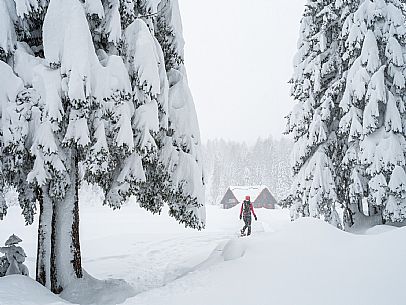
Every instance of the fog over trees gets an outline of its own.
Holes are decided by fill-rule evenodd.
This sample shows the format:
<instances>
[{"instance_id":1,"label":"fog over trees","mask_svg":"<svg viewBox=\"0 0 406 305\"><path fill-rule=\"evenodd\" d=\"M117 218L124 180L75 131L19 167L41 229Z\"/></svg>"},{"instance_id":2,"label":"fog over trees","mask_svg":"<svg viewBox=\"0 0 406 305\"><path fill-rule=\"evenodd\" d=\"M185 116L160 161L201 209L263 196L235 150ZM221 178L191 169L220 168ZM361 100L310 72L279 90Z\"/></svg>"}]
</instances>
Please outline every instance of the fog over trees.
<instances>
[{"instance_id":1,"label":"fog over trees","mask_svg":"<svg viewBox=\"0 0 406 305\"><path fill-rule=\"evenodd\" d=\"M288 192L291 182L290 156L293 144L289 139L284 139L276 140L271 137L264 139L259 138L254 145L248 145L245 143L229 141L222 139L209 140L203 145L204 167L206 171L205 175L206 179L206 204L219 204L225 192L230 185L264 185L268 186L271 192L278 201L284 198Z\"/></svg>"}]
</instances>

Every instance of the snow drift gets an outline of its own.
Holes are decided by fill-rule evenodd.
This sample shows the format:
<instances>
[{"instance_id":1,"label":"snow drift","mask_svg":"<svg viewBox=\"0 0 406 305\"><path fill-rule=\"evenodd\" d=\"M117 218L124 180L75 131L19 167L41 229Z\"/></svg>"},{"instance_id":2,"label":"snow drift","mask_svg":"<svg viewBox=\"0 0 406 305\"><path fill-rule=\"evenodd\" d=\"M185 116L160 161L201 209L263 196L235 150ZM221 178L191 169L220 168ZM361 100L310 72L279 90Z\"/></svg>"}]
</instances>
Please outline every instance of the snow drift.
<instances>
[{"instance_id":1,"label":"snow drift","mask_svg":"<svg viewBox=\"0 0 406 305\"><path fill-rule=\"evenodd\" d=\"M32 279L28 277L20 275L14 275L0 278L0 304L5 305L39 304L44 305L61 305L72 304L63 300L59 297L55 295L49 290L38 283Z\"/></svg>"},{"instance_id":2,"label":"snow drift","mask_svg":"<svg viewBox=\"0 0 406 305\"><path fill-rule=\"evenodd\" d=\"M397 264L406 254L406 244L398 241L406 239L406 228L393 230L382 234L366 236L346 233L318 220L306 218L293 223L284 230L274 233L260 233L244 240L246 247L245 254L237 260L211 260L211 263L159 289L149 291L127 300L124 304L128 305L189 304L193 299L193 304L202 304L241 305L245 304L312 305L340 305L403 304L403 287L405 283L403 275L406 270L406 266ZM232 254L238 254L240 250L235 250Z\"/></svg>"},{"instance_id":3,"label":"snow drift","mask_svg":"<svg viewBox=\"0 0 406 305\"><path fill-rule=\"evenodd\" d=\"M235 237L241 224L238 219L239 208L225 210L212 206L207 207L208 216L207 230L199 232L179 226L174 219L165 216L157 217L134 205L126 205L119 211L114 212L105 207L101 208L81 206L81 233L86 245L83 249L85 269L100 279L113 278L123 278L131 287L123 282L115 282L94 280L79 282L65 291L63 297L75 303L103 305L107 304L144 305L191 305L219 305L266 304L289 305L379 305L384 304L403 305L406 265L401 263L406 255L406 228L399 228L378 226L366 231L366 235L346 233L316 219L304 218L291 223L287 210L256 210L259 220L253 223L253 235L248 238ZM30 279L21 277L0 278L0 305L46 305L67 303ZM28 255L27 263L31 271L34 265L35 244L30 244L27 230L36 231L33 227L21 229L16 227L17 209L11 208L6 228L0 225L0 239L12 229L26 240L24 244Z\"/></svg>"}]
</instances>

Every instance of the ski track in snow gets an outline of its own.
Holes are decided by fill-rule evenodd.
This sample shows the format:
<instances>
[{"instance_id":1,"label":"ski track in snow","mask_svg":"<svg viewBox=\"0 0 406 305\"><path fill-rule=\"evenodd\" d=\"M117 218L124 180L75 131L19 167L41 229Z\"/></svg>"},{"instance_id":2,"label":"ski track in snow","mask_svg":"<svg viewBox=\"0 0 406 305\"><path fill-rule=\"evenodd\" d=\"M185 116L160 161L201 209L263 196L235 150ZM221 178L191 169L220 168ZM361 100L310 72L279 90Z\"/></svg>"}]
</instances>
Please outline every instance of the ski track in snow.
<instances>
[{"instance_id":1,"label":"ski track in snow","mask_svg":"<svg viewBox=\"0 0 406 305\"><path fill-rule=\"evenodd\" d=\"M174 222L170 221L171 225L174 225L172 233L172 226L169 232L147 232L151 224L141 230L143 232L137 232L140 227L134 227L136 234L130 234L128 229L121 229L127 235L120 237L121 244L127 243L126 248L121 250L117 245L114 254L98 256L106 251L96 250L100 244L111 244L111 236L108 238L102 237L93 243L82 242L82 246L92 248L91 254L86 254L85 247L83 263L85 270L97 278L120 278L125 280L134 287L136 293L141 293L152 289L161 287L195 270L210 257L213 250L223 243L236 238L242 224L238 219L238 208L231 210L222 210L217 207L208 206L212 211L216 210L218 214L211 212L215 219L211 220L216 226L207 225L208 229L200 232L184 228ZM265 221L253 222L253 234L276 231ZM146 220L156 221L155 217L144 211L131 208L131 213L141 213ZM121 219L112 212L112 216L121 222L122 227L129 227L133 225L132 220L128 218ZM91 220L87 225L87 217L83 217L82 224L88 228L92 228ZM217 229L219 223L224 223L224 228ZM87 214L90 210L86 208L83 212ZM110 223L116 223L113 217ZM289 222L287 216L284 221ZM87 235L93 235L90 231ZM106 213L111 212L106 209ZM102 270L99 265L103 265Z\"/></svg>"},{"instance_id":2,"label":"ski track in snow","mask_svg":"<svg viewBox=\"0 0 406 305\"><path fill-rule=\"evenodd\" d=\"M133 244L130 249L133 254L103 257L84 262L85 267L92 262L97 265L106 260L110 260L112 264L121 264L121 259L125 258L125 262L128 268L126 274L108 274L112 277L119 277L124 279L134 287L138 293L163 286L172 281L185 275L193 270L200 262L206 258L199 253L212 245L214 246L224 240L227 240L233 236L227 235L214 236L214 233L209 235L200 237L176 237L155 242L145 242Z\"/></svg>"},{"instance_id":3,"label":"ski track in snow","mask_svg":"<svg viewBox=\"0 0 406 305\"><path fill-rule=\"evenodd\" d=\"M182 237L182 236L170 238L158 241L133 243L128 250L131 254L124 255L103 256L98 258L88 259L84 259L84 265L87 270L94 264L97 268L102 264L115 264L123 264L123 258L126 265L126 272L115 274L111 272L105 275L108 277L122 278L132 285L138 293L163 286L193 271L203 263L218 246L224 244L229 241L236 239L236 235L232 232L227 234L211 233L206 234L197 237L193 236ZM98 270L90 273L97 276ZM225 245L216 251L221 252ZM258 235L263 232L257 232Z\"/></svg>"},{"instance_id":4,"label":"ski track in snow","mask_svg":"<svg viewBox=\"0 0 406 305\"><path fill-rule=\"evenodd\" d=\"M225 248L230 242L232 246L230 252L233 256L233 241L241 239L236 236L233 231L227 233L221 232L211 232L207 233L203 232L197 236L184 236L177 234L175 236L157 241L144 241L132 243L127 251L132 253L125 255L120 255L106 256L88 260L84 259L84 267L89 271L89 267L93 264L99 270L91 270L90 273L99 278L121 278L125 280L134 287L137 294L165 286L195 271L203 272L212 265L229 259L221 256ZM112 272L104 273L104 271L99 269L99 265L107 263L105 262L109 260L109 266L125 264L125 268L120 272ZM253 228L253 234L262 234L264 231L269 232L274 232L270 225L259 221ZM115 270L112 268L106 268L106 270Z\"/></svg>"}]
</instances>

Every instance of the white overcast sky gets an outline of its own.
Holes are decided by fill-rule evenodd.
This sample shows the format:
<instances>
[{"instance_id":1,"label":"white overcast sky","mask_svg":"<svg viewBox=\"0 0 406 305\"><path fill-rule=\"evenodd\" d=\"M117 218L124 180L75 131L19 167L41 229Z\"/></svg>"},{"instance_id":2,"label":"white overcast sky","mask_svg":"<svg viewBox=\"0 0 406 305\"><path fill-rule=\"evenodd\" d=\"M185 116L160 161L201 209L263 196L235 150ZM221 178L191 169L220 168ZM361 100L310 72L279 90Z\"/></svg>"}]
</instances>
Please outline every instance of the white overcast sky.
<instances>
[{"instance_id":1,"label":"white overcast sky","mask_svg":"<svg viewBox=\"0 0 406 305\"><path fill-rule=\"evenodd\" d=\"M293 102L289 94L289 87L287 83L291 76L293 57L296 51L300 20L306 0L179 0L185 40L185 62L199 120L201 135L204 142L208 139L221 138L251 143L257 138L272 135L276 138L280 138L285 126L284 116L292 109Z\"/></svg>"}]
</instances>

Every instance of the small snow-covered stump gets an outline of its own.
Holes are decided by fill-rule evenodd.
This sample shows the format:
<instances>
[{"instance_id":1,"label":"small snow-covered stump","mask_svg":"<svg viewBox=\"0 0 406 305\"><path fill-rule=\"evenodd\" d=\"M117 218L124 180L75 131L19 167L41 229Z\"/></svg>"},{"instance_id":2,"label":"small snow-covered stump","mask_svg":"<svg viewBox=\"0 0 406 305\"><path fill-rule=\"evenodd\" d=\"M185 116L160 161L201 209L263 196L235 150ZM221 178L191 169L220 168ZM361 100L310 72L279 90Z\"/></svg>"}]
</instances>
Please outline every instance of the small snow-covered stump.
<instances>
[{"instance_id":1,"label":"small snow-covered stump","mask_svg":"<svg viewBox=\"0 0 406 305\"><path fill-rule=\"evenodd\" d=\"M22 247L16 245L23 241L17 236L13 234L8 239L5 243L5 247L0 247L0 252L6 254L0 258L0 277L9 275L18 274L29 276L29 272L28 269L24 263L26 255Z\"/></svg>"}]
</instances>

